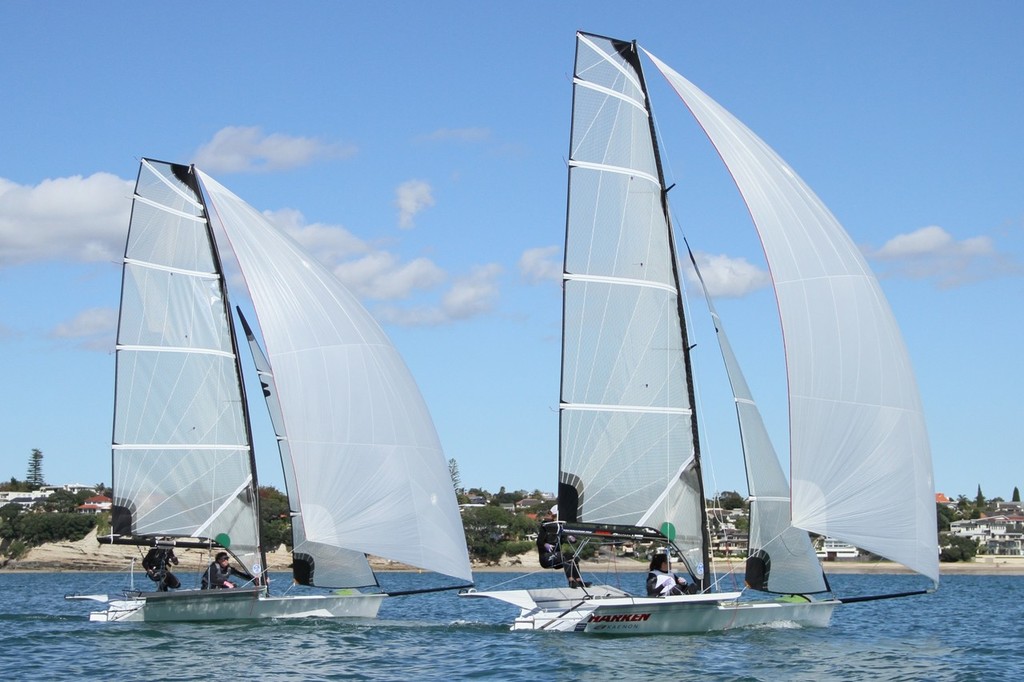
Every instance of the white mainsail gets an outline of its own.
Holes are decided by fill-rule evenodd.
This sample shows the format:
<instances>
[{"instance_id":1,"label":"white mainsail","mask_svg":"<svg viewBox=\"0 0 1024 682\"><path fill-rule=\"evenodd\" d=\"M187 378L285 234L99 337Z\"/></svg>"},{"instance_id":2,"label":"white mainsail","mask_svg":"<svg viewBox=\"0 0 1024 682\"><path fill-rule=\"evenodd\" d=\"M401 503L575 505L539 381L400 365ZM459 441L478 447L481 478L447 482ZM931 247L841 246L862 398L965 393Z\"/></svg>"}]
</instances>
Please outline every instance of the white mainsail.
<instances>
[{"instance_id":1,"label":"white mainsail","mask_svg":"<svg viewBox=\"0 0 1024 682\"><path fill-rule=\"evenodd\" d=\"M462 525L447 464L426 405L403 360L378 325L355 297L322 265L256 211L209 176L197 171L206 194L237 258L253 301L275 383L294 476L289 486L308 541L383 557L466 580L472 579Z\"/></svg>"},{"instance_id":2,"label":"white mainsail","mask_svg":"<svg viewBox=\"0 0 1024 682\"><path fill-rule=\"evenodd\" d=\"M561 388L560 513L575 505L575 520L591 523L625 524L660 528L667 523L674 529L675 541L699 578L704 571L703 495L695 449L694 415L685 356L682 313L670 228L663 203L663 189L644 88L634 52L620 50L622 42L581 34L578 39L574 85L564 277L563 356Z\"/></svg>"},{"instance_id":3,"label":"white mainsail","mask_svg":"<svg viewBox=\"0 0 1024 682\"><path fill-rule=\"evenodd\" d=\"M143 159L139 170L125 255L116 352L116 378L113 435L114 532L127 535L219 538L249 567L256 563L258 540L255 491L250 442L223 277L203 206L187 167Z\"/></svg>"},{"instance_id":4,"label":"white mainsail","mask_svg":"<svg viewBox=\"0 0 1024 682\"><path fill-rule=\"evenodd\" d=\"M722 157L744 198L764 247L778 301L784 337L790 396L792 524L805 530L840 539L900 563L938 582L934 488L930 451L920 399L909 358L896 323L878 283L853 241L816 195L773 150L721 106L671 68L645 51L688 107Z\"/></svg>"}]
</instances>

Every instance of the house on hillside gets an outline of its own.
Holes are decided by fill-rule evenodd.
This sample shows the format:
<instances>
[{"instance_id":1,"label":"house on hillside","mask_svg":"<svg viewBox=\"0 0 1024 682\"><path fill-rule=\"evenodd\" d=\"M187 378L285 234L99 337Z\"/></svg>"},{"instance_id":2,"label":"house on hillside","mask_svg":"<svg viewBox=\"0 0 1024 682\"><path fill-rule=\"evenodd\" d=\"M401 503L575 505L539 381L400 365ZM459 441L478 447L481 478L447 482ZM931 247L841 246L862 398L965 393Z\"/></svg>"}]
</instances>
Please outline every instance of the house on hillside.
<instances>
[{"instance_id":1,"label":"house on hillside","mask_svg":"<svg viewBox=\"0 0 1024 682\"><path fill-rule=\"evenodd\" d=\"M110 511L112 507L112 502L111 498L102 495L98 495L86 499L82 504L77 507L78 513L93 514Z\"/></svg>"},{"instance_id":2,"label":"house on hillside","mask_svg":"<svg viewBox=\"0 0 1024 682\"><path fill-rule=\"evenodd\" d=\"M983 518L955 521L950 524L950 532L954 535L971 538L978 544L980 553L1001 556L1024 556L1024 515L996 515Z\"/></svg>"}]
</instances>

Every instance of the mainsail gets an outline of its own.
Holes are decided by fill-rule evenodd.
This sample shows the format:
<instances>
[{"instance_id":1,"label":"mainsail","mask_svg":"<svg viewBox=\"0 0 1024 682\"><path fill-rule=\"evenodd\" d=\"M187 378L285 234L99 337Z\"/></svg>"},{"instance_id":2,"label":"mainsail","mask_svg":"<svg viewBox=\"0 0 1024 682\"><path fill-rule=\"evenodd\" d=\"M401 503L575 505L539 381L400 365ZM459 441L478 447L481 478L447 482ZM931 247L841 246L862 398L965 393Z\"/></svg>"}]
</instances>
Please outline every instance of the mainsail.
<instances>
[{"instance_id":1,"label":"mainsail","mask_svg":"<svg viewBox=\"0 0 1024 682\"><path fill-rule=\"evenodd\" d=\"M286 441L291 471L287 490L308 542L379 556L468 581L472 579L462 525L447 464L426 405L406 365L377 323L335 276L253 208L204 173L196 172L237 259L253 301L280 407L279 437ZM362 584L366 577L358 571L349 584ZM322 585L318 561L315 581Z\"/></svg>"},{"instance_id":2,"label":"mainsail","mask_svg":"<svg viewBox=\"0 0 1024 682\"><path fill-rule=\"evenodd\" d=\"M258 539L256 483L244 396L223 275L196 180L187 167L143 159L137 180L124 262L116 354L115 400L112 445L114 505L113 532L124 535L209 538L229 547L247 567L258 562Z\"/></svg>"},{"instance_id":3,"label":"mainsail","mask_svg":"<svg viewBox=\"0 0 1024 682\"><path fill-rule=\"evenodd\" d=\"M574 86L564 273L562 375L561 379L559 513L563 520L663 528L684 553L691 571L702 578L707 555L704 505L683 312L673 240L664 200L664 188L639 57L632 43L578 33Z\"/></svg>"},{"instance_id":4,"label":"mainsail","mask_svg":"<svg viewBox=\"0 0 1024 682\"><path fill-rule=\"evenodd\" d=\"M765 251L779 306L785 346L790 396L792 524L800 528L841 540L896 561L938 582L934 488L930 451L920 399L907 351L882 290L853 241L821 201L778 155L736 118L675 71L647 52L705 131L733 176L753 219Z\"/></svg>"}]
</instances>

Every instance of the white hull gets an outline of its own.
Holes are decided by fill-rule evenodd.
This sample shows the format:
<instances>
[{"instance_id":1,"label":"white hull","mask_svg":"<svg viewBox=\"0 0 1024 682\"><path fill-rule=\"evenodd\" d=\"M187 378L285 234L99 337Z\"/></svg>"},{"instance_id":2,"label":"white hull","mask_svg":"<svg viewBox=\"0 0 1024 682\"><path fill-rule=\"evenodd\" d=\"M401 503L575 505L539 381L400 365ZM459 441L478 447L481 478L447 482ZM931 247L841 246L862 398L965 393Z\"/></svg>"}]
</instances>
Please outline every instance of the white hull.
<instances>
[{"instance_id":1,"label":"white hull","mask_svg":"<svg viewBox=\"0 0 1024 682\"><path fill-rule=\"evenodd\" d=\"M240 620L275 618L375 618L385 594L346 594L282 596L268 596L263 589L237 588L217 590L185 590L169 592L142 593L137 597L109 600L106 610L90 613L90 620L99 622L144 621L149 622Z\"/></svg>"},{"instance_id":2,"label":"white hull","mask_svg":"<svg viewBox=\"0 0 1024 682\"><path fill-rule=\"evenodd\" d=\"M711 632L758 626L777 625L807 627L827 627L834 607L840 603L835 600L807 601L791 601L780 599L739 602L740 592L676 596L659 598L636 597L610 586L594 586L585 590L564 588L486 592L466 592L459 596L492 598L518 606L522 610L512 626L511 630L538 630L595 634L678 634Z\"/></svg>"}]
</instances>

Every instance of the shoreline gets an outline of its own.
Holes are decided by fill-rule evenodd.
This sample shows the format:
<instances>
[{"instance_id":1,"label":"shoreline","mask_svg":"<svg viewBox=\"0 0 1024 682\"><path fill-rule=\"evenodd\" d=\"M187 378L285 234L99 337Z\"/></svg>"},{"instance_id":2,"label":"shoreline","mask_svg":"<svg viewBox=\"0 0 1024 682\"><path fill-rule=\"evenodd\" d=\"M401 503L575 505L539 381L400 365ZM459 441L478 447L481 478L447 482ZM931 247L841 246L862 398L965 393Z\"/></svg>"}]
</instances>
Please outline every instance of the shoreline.
<instances>
[{"instance_id":1,"label":"shoreline","mask_svg":"<svg viewBox=\"0 0 1024 682\"><path fill-rule=\"evenodd\" d=\"M143 554L137 546L101 545L94 530L80 541L51 543L32 548L23 558L0 564L0 573L53 572L125 572L130 568L132 560L140 561ZM940 575L1024 575L1024 556L983 556L970 562L939 563ZM910 569L888 561L857 561L842 560L822 562L825 574L913 574ZM500 562L487 564L473 563L473 573L520 573L543 572L536 553L532 551L516 557L503 557ZM581 561L581 568L584 572L603 573L627 572L632 573L647 571L647 562L623 558L605 558L598 561ZM287 571L292 563L290 554L283 546L267 554L267 568L271 571ZM206 554L197 555L190 552L181 554L181 571L203 570L210 559ZM416 571L421 570L376 557L370 557L370 564L374 571ZM714 566L719 574L743 574L745 563L740 559L714 561Z\"/></svg>"}]
</instances>

